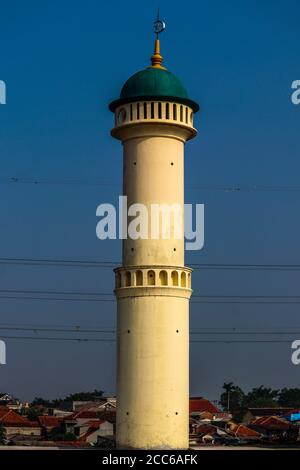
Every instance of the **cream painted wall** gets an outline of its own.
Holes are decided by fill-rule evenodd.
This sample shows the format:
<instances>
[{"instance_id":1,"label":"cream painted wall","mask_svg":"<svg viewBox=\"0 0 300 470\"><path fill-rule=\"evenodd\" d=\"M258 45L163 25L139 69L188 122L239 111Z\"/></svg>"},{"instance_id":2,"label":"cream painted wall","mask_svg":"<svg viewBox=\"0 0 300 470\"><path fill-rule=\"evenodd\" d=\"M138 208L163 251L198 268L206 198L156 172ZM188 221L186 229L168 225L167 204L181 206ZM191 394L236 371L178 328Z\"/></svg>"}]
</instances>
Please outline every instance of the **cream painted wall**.
<instances>
[{"instance_id":1,"label":"cream painted wall","mask_svg":"<svg viewBox=\"0 0 300 470\"><path fill-rule=\"evenodd\" d=\"M117 447L122 448L153 449L188 449L189 391L189 326L190 270L184 268L184 229L182 209L182 230L180 239L175 239L172 233L170 240L163 240L160 231L158 240L149 239L123 240L123 268L116 270L117 322ZM144 109L142 104L133 103L117 109L115 119L116 125L111 134L122 141L124 166L124 193L128 198L128 205L142 202L149 210L151 204L178 204L184 209L184 143L196 135L191 109L177 104L175 115L173 102L169 104L170 113L166 119L166 108L167 104L163 102L162 117L158 114L158 102L154 106L154 116L151 118L151 103L147 103L147 117L136 114L138 110ZM174 283L173 272L179 273L179 284ZM137 272L142 272L142 285L138 283ZM159 278L163 269L167 277ZM182 275L187 283L181 283Z\"/></svg>"},{"instance_id":2,"label":"cream painted wall","mask_svg":"<svg viewBox=\"0 0 300 470\"><path fill-rule=\"evenodd\" d=\"M153 296L137 297L130 297L119 299L118 306L118 381L117 386L118 392L117 435L118 443L121 447L146 448L188 448L188 410L189 376L188 372L189 360L189 343L188 339L189 331L188 301L189 293L187 298L160 296L156 296L153 292Z\"/></svg>"}]
</instances>

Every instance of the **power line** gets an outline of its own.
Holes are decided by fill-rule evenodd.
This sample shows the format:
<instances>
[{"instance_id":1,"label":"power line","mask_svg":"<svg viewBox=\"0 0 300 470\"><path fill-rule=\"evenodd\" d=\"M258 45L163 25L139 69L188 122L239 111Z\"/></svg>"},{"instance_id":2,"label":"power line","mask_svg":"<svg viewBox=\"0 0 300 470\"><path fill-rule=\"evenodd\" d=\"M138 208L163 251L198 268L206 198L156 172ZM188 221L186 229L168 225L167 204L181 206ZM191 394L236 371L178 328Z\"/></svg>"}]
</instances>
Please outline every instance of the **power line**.
<instances>
[{"instance_id":1,"label":"power line","mask_svg":"<svg viewBox=\"0 0 300 470\"><path fill-rule=\"evenodd\" d=\"M25 177L21 177L11 176L13 177L1 178L0 180L0 184L18 184L41 185L64 185L87 186L95 186L97 187L102 186L106 187L115 186L122 186L122 183L112 182L107 182L95 180L90 179L90 180L66 178L47 178Z\"/></svg>"},{"instance_id":2,"label":"power line","mask_svg":"<svg viewBox=\"0 0 300 470\"><path fill-rule=\"evenodd\" d=\"M300 265L298 264L253 264L207 264L191 263L190 266L194 269L199 269L232 270L289 270L300 270Z\"/></svg>"},{"instance_id":3,"label":"power line","mask_svg":"<svg viewBox=\"0 0 300 470\"><path fill-rule=\"evenodd\" d=\"M256 300L233 300L235 299L223 300L214 299L206 300L191 300L190 303L194 304L245 304L249 305L262 304L291 305L300 304L300 300L273 300L269 298L264 299ZM15 296L5 295L1 295L0 300L36 300L41 301L80 302L110 302L115 303L116 299L112 298L108 299L100 298L96 298L72 297L74 298L66 297L44 297L13 295Z\"/></svg>"},{"instance_id":4,"label":"power line","mask_svg":"<svg viewBox=\"0 0 300 470\"><path fill-rule=\"evenodd\" d=\"M92 292L70 291L58 291L36 290L28 290L6 289L0 289L0 294L3 293L8 294L12 293L13 294L31 294L60 295L66 295L87 296L111 296L114 294L112 293L96 292Z\"/></svg>"},{"instance_id":5,"label":"power line","mask_svg":"<svg viewBox=\"0 0 300 470\"><path fill-rule=\"evenodd\" d=\"M71 266L80 267L96 267L94 268L103 267L112 268L116 267L121 264L116 261L101 261L79 260L52 259L45 259L23 258L0 258L0 264L8 265L41 266L60 266L73 267Z\"/></svg>"},{"instance_id":6,"label":"power line","mask_svg":"<svg viewBox=\"0 0 300 470\"><path fill-rule=\"evenodd\" d=\"M223 303L230 302L244 302L248 303L257 302L261 302L272 303L276 301L281 302L291 301L296 303L300 302L300 295L221 295L223 294L205 295L193 294L193 298L200 299L196 302L219 302ZM77 301L76 297L111 297L115 294L111 292L93 292L73 291L39 290L29 290L7 289L0 289L0 294L15 294L12 296L16 298L16 294L25 295L36 295L71 296L76 296L71 298ZM89 300L100 300L98 299L86 299ZM1 295L0 298L4 298Z\"/></svg>"},{"instance_id":7,"label":"power line","mask_svg":"<svg viewBox=\"0 0 300 470\"><path fill-rule=\"evenodd\" d=\"M66 301L75 302L73 301L80 302L116 302L116 300L114 299L102 299L104 298L99 299L77 298L66 298L60 297L62 298L50 297L44 297L24 296L0 296L0 300L31 300L52 301Z\"/></svg>"},{"instance_id":8,"label":"power line","mask_svg":"<svg viewBox=\"0 0 300 470\"><path fill-rule=\"evenodd\" d=\"M43 185L65 185L107 187L113 186L117 186L121 187L122 183L120 182L109 182L90 179L72 178L49 178L27 177L21 177L13 176L0 179L0 184L20 184ZM187 184L186 187L192 190L214 191L227 192L233 192L237 193L242 192L300 192L300 186L283 186L253 185L192 185Z\"/></svg>"},{"instance_id":9,"label":"power line","mask_svg":"<svg viewBox=\"0 0 300 470\"><path fill-rule=\"evenodd\" d=\"M115 338L87 338L51 337L29 336L2 336L1 334L1 339L27 340L48 341L60 341L91 342L116 342ZM266 343L284 343L289 344L292 342L289 340L279 340L275 339L267 340L221 340L191 340L190 343L216 343L231 344L235 344Z\"/></svg>"},{"instance_id":10,"label":"power line","mask_svg":"<svg viewBox=\"0 0 300 470\"><path fill-rule=\"evenodd\" d=\"M41 266L83 267L104 268L113 268L121 266L121 262L113 260L96 260L60 259L49 259L41 258L43 259L31 258L6 258L2 257L0 260L0 264L8 265ZM208 270L206 269L219 270L227 269L225 270L300 270L300 264L250 264L242 263L238 264L230 263L189 263L188 265L194 269Z\"/></svg>"},{"instance_id":11,"label":"power line","mask_svg":"<svg viewBox=\"0 0 300 470\"><path fill-rule=\"evenodd\" d=\"M115 330L93 329L87 329L76 327L68 329L69 328L58 328L36 327L21 327L15 326L17 327L7 326L0 326L0 330L11 331L27 331L42 332L46 331L51 332L58 332L83 333L98 333L113 334L117 331Z\"/></svg>"},{"instance_id":12,"label":"power line","mask_svg":"<svg viewBox=\"0 0 300 470\"><path fill-rule=\"evenodd\" d=\"M112 328L106 330L102 327L98 327L86 329L86 328L78 326L70 327L53 327L27 326L0 325L0 331L20 331L43 332L48 332L65 333L65 332L82 334L83 333L90 333L94 334L96 333L115 334L116 330ZM274 335L300 335L300 330L298 326L298 330L294 329L291 331L251 331L240 331L235 329L229 330L231 329L221 331L217 328L203 331L191 328L189 333L192 335L229 335L233 336L248 335L267 335L265 336Z\"/></svg>"}]
</instances>

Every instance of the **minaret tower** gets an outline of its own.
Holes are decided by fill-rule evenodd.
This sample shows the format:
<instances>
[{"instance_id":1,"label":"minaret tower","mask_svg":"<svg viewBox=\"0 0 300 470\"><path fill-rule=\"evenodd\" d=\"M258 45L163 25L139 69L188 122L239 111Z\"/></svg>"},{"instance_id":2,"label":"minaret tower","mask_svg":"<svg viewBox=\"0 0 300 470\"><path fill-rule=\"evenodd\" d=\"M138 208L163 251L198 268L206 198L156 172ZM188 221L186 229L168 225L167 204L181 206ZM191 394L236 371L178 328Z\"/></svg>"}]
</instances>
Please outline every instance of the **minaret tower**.
<instances>
[{"instance_id":1,"label":"minaret tower","mask_svg":"<svg viewBox=\"0 0 300 470\"><path fill-rule=\"evenodd\" d=\"M163 235L162 224L156 237L151 236L151 221L147 229L148 237L123 239L123 252L122 267L116 268L117 326L117 446L121 448L144 449L188 449L189 417L189 301L191 294L191 271L184 263L184 242L183 223L180 237L171 230L169 238ZM115 115L115 125L111 132L112 136L120 140L123 145L123 193L127 198L128 207L136 203L143 204L151 215L151 204L179 205L182 209L181 217L183 222L184 196L184 143L196 135L196 130L193 126L193 117L200 107L188 97L187 92L178 79L163 66L158 35L166 27L159 17L155 23L156 40L150 66L129 78L121 90L120 98L110 104L110 109Z\"/></svg>"}]
</instances>

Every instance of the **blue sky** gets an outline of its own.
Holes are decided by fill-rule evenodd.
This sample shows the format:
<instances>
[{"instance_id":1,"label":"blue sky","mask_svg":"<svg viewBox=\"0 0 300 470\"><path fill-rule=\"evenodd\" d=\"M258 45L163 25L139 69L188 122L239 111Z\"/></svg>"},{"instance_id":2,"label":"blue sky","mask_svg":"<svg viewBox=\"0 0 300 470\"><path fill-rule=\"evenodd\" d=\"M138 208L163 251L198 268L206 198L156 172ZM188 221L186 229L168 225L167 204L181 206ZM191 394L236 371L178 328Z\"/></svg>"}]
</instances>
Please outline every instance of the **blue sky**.
<instances>
[{"instance_id":1,"label":"blue sky","mask_svg":"<svg viewBox=\"0 0 300 470\"><path fill-rule=\"evenodd\" d=\"M121 256L120 242L100 242L95 235L97 205L103 202L116 203L121 190L122 166L121 145L110 137L113 118L107 104L118 96L122 85L129 76L148 65L153 47L152 23L156 13L156 5L141 2L57 1L11 1L0 6L1 19L0 40L1 45L0 78L7 84L7 104L0 107L0 257L73 259L119 261ZM299 51L299 5L298 1L190 1L185 3L174 1L160 1L161 16L168 22L161 39L165 65L183 80L191 98L200 103L201 111L196 119L199 136L185 147L186 202L205 203L205 248L199 252L187 253L187 263L300 264L299 235L300 191L246 191L248 187L299 187L299 138L300 106L291 105L291 82L300 78ZM0 368L0 387L27 400L37 395L53 397L84 389L101 388L112 394L115 389L115 344L7 340L7 365ZM224 381L234 381L246 389L262 384L274 387L298 386L300 369L291 364L289 343L238 344L194 343L191 347L191 393L217 399ZM111 302L82 302L2 299L0 303L0 323L19 325L80 325L92 327L113 327L115 323L115 304ZM114 279L111 269L13 266L0 265L0 289L98 292L112 292ZM191 306L191 327L299 329L298 304L195 304ZM300 271L203 271L193 273L194 293L206 295L299 295ZM241 187L242 191L223 191L219 187ZM6 183L10 177L20 178L20 183ZM22 183L36 179L44 184Z\"/></svg>"}]
</instances>

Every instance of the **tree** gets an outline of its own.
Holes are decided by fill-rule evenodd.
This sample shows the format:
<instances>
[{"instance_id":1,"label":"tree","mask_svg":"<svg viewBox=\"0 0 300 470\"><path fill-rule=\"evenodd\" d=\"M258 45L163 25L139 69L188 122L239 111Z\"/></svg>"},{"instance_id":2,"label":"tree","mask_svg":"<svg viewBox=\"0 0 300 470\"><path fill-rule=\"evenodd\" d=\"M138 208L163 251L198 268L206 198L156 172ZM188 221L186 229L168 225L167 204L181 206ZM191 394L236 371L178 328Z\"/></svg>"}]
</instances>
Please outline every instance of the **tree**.
<instances>
[{"instance_id":1,"label":"tree","mask_svg":"<svg viewBox=\"0 0 300 470\"><path fill-rule=\"evenodd\" d=\"M44 399L41 397L35 397L31 404L31 405L35 406L38 405L42 405L44 407L50 407L51 405L51 401Z\"/></svg>"},{"instance_id":2,"label":"tree","mask_svg":"<svg viewBox=\"0 0 300 470\"><path fill-rule=\"evenodd\" d=\"M67 395L63 401L69 402L67 401L93 401L97 399L102 397L104 392L102 390L98 390L96 389L92 392L78 392L73 394Z\"/></svg>"},{"instance_id":3,"label":"tree","mask_svg":"<svg viewBox=\"0 0 300 470\"><path fill-rule=\"evenodd\" d=\"M221 395L220 399L220 403L224 409L232 413L235 418L240 418L241 414L243 411L245 404L245 395L243 391L240 387L234 385L233 382L223 383L223 388L224 392Z\"/></svg>"},{"instance_id":4,"label":"tree","mask_svg":"<svg viewBox=\"0 0 300 470\"><path fill-rule=\"evenodd\" d=\"M1 424L0 427L0 445L2 445L6 444L6 433L5 429Z\"/></svg>"},{"instance_id":5,"label":"tree","mask_svg":"<svg viewBox=\"0 0 300 470\"><path fill-rule=\"evenodd\" d=\"M298 388L293 388L287 389L289 388L284 388L279 392L278 401L279 405L285 407L291 407L300 408L300 389Z\"/></svg>"},{"instance_id":6,"label":"tree","mask_svg":"<svg viewBox=\"0 0 300 470\"><path fill-rule=\"evenodd\" d=\"M44 415L46 410L44 408L40 408L32 407L28 409L27 414L27 418L31 421L37 421L38 417Z\"/></svg>"},{"instance_id":7,"label":"tree","mask_svg":"<svg viewBox=\"0 0 300 470\"><path fill-rule=\"evenodd\" d=\"M50 432L48 436L48 440L59 441L74 441L76 440L76 436L72 433L69 433L71 432L65 434L60 431L60 429L56 429L56 428Z\"/></svg>"},{"instance_id":8,"label":"tree","mask_svg":"<svg viewBox=\"0 0 300 470\"><path fill-rule=\"evenodd\" d=\"M68 395L62 399L60 398L52 400L47 400L41 397L35 397L31 404L34 406L41 405L46 408L48 408L62 405L63 404L69 403L73 401L94 401L102 397L105 391L95 389L94 391L90 392L79 392Z\"/></svg>"},{"instance_id":9,"label":"tree","mask_svg":"<svg viewBox=\"0 0 300 470\"><path fill-rule=\"evenodd\" d=\"M261 385L260 387L254 388L247 394L245 402L247 407L252 407L256 408L263 407L279 407L278 400L278 396L279 390L273 390L270 388L266 388Z\"/></svg>"}]
</instances>

